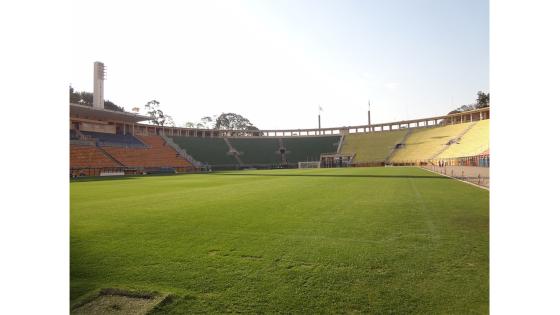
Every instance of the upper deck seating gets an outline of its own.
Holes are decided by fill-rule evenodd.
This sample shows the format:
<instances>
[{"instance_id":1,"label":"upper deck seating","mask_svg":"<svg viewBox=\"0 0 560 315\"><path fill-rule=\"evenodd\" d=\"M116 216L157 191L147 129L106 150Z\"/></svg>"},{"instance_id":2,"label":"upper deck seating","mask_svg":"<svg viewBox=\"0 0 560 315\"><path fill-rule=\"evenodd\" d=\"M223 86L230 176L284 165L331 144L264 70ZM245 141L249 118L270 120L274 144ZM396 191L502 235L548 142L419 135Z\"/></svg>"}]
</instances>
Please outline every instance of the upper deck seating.
<instances>
[{"instance_id":1,"label":"upper deck seating","mask_svg":"<svg viewBox=\"0 0 560 315\"><path fill-rule=\"evenodd\" d=\"M104 154L100 149L95 146L75 145L70 145L70 168L95 168L114 167L118 167L122 166Z\"/></svg>"},{"instance_id":2,"label":"upper deck seating","mask_svg":"<svg viewBox=\"0 0 560 315\"><path fill-rule=\"evenodd\" d=\"M109 146L104 148L110 155L124 165L128 167L160 168L164 167L185 168L190 168L193 166L180 156L173 148L169 147L161 137L157 136L138 136L138 138L148 146L138 147L125 147Z\"/></svg>"},{"instance_id":3,"label":"upper deck seating","mask_svg":"<svg viewBox=\"0 0 560 315\"><path fill-rule=\"evenodd\" d=\"M368 133L350 134L345 135L340 153L347 154L355 154L354 158L351 162L356 163L360 163L384 161L395 147L405 136L408 130L402 128L401 130L373 132Z\"/></svg>"},{"instance_id":4,"label":"upper deck seating","mask_svg":"<svg viewBox=\"0 0 560 315\"><path fill-rule=\"evenodd\" d=\"M321 153L332 153L337 152L338 144L340 140L341 136L312 136L310 137L290 137L282 138L283 143L287 151L286 158L289 164L296 164L297 162L314 161L319 161Z\"/></svg>"},{"instance_id":5,"label":"upper deck seating","mask_svg":"<svg viewBox=\"0 0 560 315\"><path fill-rule=\"evenodd\" d=\"M217 138L209 137L204 138L200 137L192 137L175 136L171 137L176 144L183 149L197 161L209 164L215 166L230 166L239 164L233 156L228 154L229 148L223 138L215 137Z\"/></svg>"},{"instance_id":6,"label":"upper deck seating","mask_svg":"<svg viewBox=\"0 0 560 315\"><path fill-rule=\"evenodd\" d=\"M449 148L442 152L437 158L450 158L472 156L480 154L489 149L489 130L490 122L488 118L474 123L475 125L469 130L455 143L449 146Z\"/></svg>"},{"instance_id":7,"label":"upper deck seating","mask_svg":"<svg viewBox=\"0 0 560 315\"><path fill-rule=\"evenodd\" d=\"M228 139L233 148L235 148L239 153L240 158L245 165L262 165L281 164L281 156L278 152L279 148L279 142L277 138L258 138L246 137L244 138L230 138Z\"/></svg>"},{"instance_id":8,"label":"upper deck seating","mask_svg":"<svg viewBox=\"0 0 560 315\"><path fill-rule=\"evenodd\" d=\"M113 146L136 147L145 147L143 143L134 136L130 134L124 134L126 135L118 134L103 133L97 132L85 131L81 131L81 133L97 140L100 146Z\"/></svg>"},{"instance_id":9,"label":"upper deck seating","mask_svg":"<svg viewBox=\"0 0 560 315\"><path fill-rule=\"evenodd\" d=\"M465 131L473 123L464 123L462 124L458 124L434 127L416 128L412 129L410 134L407 138L403 147L396 149L394 154L391 159L392 162L408 162L424 160L428 160L432 158L441 151L445 149L451 141L459 137L461 133Z\"/></svg>"}]
</instances>

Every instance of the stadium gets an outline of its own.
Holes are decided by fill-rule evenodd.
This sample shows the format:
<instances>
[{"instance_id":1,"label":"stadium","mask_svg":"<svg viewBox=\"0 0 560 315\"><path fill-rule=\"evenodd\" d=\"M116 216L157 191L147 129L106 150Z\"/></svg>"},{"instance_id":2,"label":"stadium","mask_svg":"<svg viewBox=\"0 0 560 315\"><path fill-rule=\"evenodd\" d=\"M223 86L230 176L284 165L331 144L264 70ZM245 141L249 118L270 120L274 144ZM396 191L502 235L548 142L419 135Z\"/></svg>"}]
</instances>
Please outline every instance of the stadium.
<instances>
[{"instance_id":1,"label":"stadium","mask_svg":"<svg viewBox=\"0 0 560 315\"><path fill-rule=\"evenodd\" d=\"M485 107L451 114L375 124L321 128L309 129L264 130L205 129L159 126L150 123L150 117L135 112L117 111L105 107L103 97L103 63L95 62L93 104L70 103L70 199L71 203L70 248L71 311L76 314L125 313L130 314L246 313L487 313L489 297L489 145L490 107Z\"/></svg>"}]
</instances>

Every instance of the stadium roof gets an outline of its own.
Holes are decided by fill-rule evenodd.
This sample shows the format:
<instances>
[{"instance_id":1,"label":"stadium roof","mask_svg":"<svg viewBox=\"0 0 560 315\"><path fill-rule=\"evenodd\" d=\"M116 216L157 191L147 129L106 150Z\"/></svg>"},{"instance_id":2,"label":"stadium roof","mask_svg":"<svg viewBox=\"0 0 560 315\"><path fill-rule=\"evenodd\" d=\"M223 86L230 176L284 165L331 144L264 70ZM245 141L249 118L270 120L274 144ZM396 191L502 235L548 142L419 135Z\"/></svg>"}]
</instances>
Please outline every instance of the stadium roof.
<instances>
[{"instance_id":1,"label":"stadium roof","mask_svg":"<svg viewBox=\"0 0 560 315\"><path fill-rule=\"evenodd\" d=\"M122 112L104 109L98 109L91 106L82 105L73 103L70 103L70 117L76 117L92 119L107 121L114 121L134 123L151 119L147 116L146 116L128 112Z\"/></svg>"}]
</instances>

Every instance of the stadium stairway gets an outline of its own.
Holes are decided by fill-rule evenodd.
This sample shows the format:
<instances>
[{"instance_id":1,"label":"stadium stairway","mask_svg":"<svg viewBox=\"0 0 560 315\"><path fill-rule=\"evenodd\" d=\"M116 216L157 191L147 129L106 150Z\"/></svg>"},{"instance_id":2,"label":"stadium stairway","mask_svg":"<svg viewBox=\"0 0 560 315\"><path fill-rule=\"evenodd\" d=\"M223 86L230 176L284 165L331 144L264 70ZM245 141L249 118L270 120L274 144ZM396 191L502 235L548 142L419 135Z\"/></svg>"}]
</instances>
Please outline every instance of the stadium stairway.
<instances>
[{"instance_id":1,"label":"stadium stairway","mask_svg":"<svg viewBox=\"0 0 560 315\"><path fill-rule=\"evenodd\" d=\"M98 147L91 145L74 145L70 144L70 169L89 168L111 168L122 167L122 164L110 157Z\"/></svg>"},{"instance_id":2,"label":"stadium stairway","mask_svg":"<svg viewBox=\"0 0 560 315\"><path fill-rule=\"evenodd\" d=\"M446 146L448 146L450 141L455 139L474 123L463 123L461 124L457 124L433 127L424 127L411 129L411 133L406 140L403 147L396 149L389 162L407 162L426 161L432 158Z\"/></svg>"},{"instance_id":3,"label":"stadium stairway","mask_svg":"<svg viewBox=\"0 0 560 315\"><path fill-rule=\"evenodd\" d=\"M336 153L339 154L341 153L342 147L344 143L345 137L345 136L346 135L342 134L340 139L339 142Z\"/></svg>"},{"instance_id":4,"label":"stadium stairway","mask_svg":"<svg viewBox=\"0 0 560 315\"><path fill-rule=\"evenodd\" d=\"M232 155L228 154L231 150L224 138L218 137L194 137L174 136L170 138L182 149L183 149L196 160L214 167L235 168L241 163Z\"/></svg>"},{"instance_id":5,"label":"stadium stairway","mask_svg":"<svg viewBox=\"0 0 560 315\"><path fill-rule=\"evenodd\" d=\"M264 167L281 164L281 156L279 153L279 140L276 138L252 138L246 137L232 138L226 139L239 154L243 162L243 166L264 166Z\"/></svg>"},{"instance_id":6,"label":"stadium stairway","mask_svg":"<svg viewBox=\"0 0 560 315\"><path fill-rule=\"evenodd\" d=\"M386 157L385 162L385 163L389 163L389 162L395 154L396 152L397 149L398 151L397 145L402 144L403 144L406 142L412 131L412 129L408 129L406 133L402 139L392 148L388 156Z\"/></svg>"},{"instance_id":7,"label":"stadium stairway","mask_svg":"<svg viewBox=\"0 0 560 315\"><path fill-rule=\"evenodd\" d=\"M284 149L284 155L291 166L295 166L300 161L318 161L322 153L331 153L336 152L341 136L332 136L291 137L276 138L270 137L231 137L227 138L217 137L205 137L207 138L177 136L171 137L176 144L197 160L217 168L260 167L273 167L284 163L280 151Z\"/></svg>"},{"instance_id":8,"label":"stadium stairway","mask_svg":"<svg viewBox=\"0 0 560 315\"><path fill-rule=\"evenodd\" d=\"M243 165L244 164L241 158L240 157L240 152L236 149L235 149L231 143L228 139L229 138L223 138L224 142L227 144L228 148L229 149L227 154L230 155L232 155L236 160L239 165Z\"/></svg>"},{"instance_id":9,"label":"stadium stairway","mask_svg":"<svg viewBox=\"0 0 560 315\"><path fill-rule=\"evenodd\" d=\"M433 159L441 154L445 151L447 150L460 140L464 135L476 125L476 121L475 123L469 123L469 126L453 139L452 138L449 142L451 143L446 144L441 150L433 155L430 159Z\"/></svg>"},{"instance_id":10,"label":"stadium stairway","mask_svg":"<svg viewBox=\"0 0 560 315\"><path fill-rule=\"evenodd\" d=\"M344 136L342 145L340 151L343 154L355 154L352 163L355 164L385 161L390 155L392 151L398 143L402 142L403 137L407 134L408 130L404 130L387 131L347 134Z\"/></svg>"},{"instance_id":11,"label":"stadium stairway","mask_svg":"<svg viewBox=\"0 0 560 315\"><path fill-rule=\"evenodd\" d=\"M168 137L163 134L161 134L162 139L171 147L182 157L185 159L194 166L198 168L202 167L204 165L201 162L196 160L190 155L182 148L177 145L172 139Z\"/></svg>"},{"instance_id":12,"label":"stadium stairway","mask_svg":"<svg viewBox=\"0 0 560 315\"><path fill-rule=\"evenodd\" d=\"M109 154L123 165L127 167L144 168L174 168L182 170L190 170L194 169L193 165L183 158L171 147L167 145L164 139L159 136L137 136L147 147L124 147L110 146L102 148Z\"/></svg>"},{"instance_id":13,"label":"stadium stairway","mask_svg":"<svg viewBox=\"0 0 560 315\"><path fill-rule=\"evenodd\" d=\"M448 149L442 152L434 158L453 158L471 156L482 154L489 149L489 139L490 119L475 122L471 128L461 136L457 142L449 146Z\"/></svg>"}]
</instances>

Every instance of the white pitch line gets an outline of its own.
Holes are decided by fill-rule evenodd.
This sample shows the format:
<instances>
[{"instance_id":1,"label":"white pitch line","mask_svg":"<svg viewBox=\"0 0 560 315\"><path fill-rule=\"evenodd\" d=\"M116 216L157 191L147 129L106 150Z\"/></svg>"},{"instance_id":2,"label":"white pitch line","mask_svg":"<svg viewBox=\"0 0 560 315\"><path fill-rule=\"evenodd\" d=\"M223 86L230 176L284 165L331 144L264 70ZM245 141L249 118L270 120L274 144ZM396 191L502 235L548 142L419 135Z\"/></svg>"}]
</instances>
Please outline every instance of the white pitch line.
<instances>
[{"instance_id":1,"label":"white pitch line","mask_svg":"<svg viewBox=\"0 0 560 315\"><path fill-rule=\"evenodd\" d=\"M487 187L475 184L474 183L463 180L443 174L433 171L427 168L419 167L417 166L418 168L423 169L428 171L439 175L457 180L471 185L479 188L484 189L488 191L490 190L489 187Z\"/></svg>"}]
</instances>

